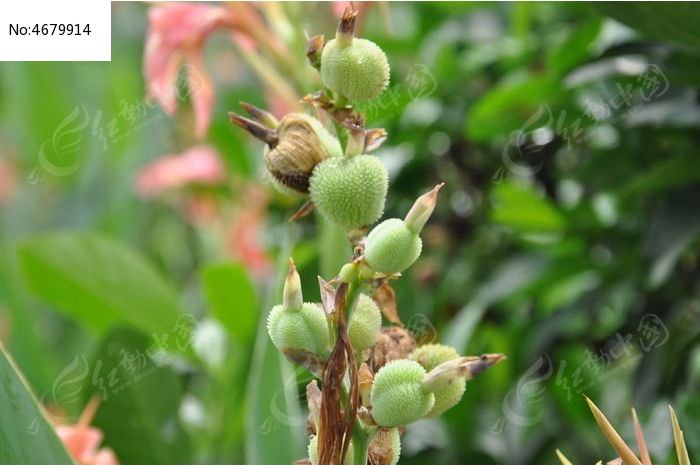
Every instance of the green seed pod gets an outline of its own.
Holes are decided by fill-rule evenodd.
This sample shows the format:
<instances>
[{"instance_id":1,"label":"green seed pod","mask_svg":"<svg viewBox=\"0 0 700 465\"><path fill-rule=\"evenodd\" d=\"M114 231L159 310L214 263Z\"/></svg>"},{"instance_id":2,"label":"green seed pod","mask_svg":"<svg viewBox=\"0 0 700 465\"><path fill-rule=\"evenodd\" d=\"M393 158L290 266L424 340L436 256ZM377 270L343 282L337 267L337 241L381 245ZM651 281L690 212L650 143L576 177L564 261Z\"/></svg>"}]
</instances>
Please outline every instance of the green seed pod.
<instances>
[{"instance_id":1,"label":"green seed pod","mask_svg":"<svg viewBox=\"0 0 700 465\"><path fill-rule=\"evenodd\" d=\"M381 328L381 313L378 306L372 298L362 293L358 299L356 306L352 314L348 327L348 334L353 348L357 353L373 346L376 340L377 335Z\"/></svg>"},{"instance_id":2,"label":"green seed pod","mask_svg":"<svg viewBox=\"0 0 700 465\"><path fill-rule=\"evenodd\" d=\"M281 350L296 350L307 351L317 355L324 355L328 345L328 331L327 322L324 310L316 303L304 303L302 298L300 278L292 261L286 280L284 288L283 304L274 306L267 319L267 327L268 333L274 345Z\"/></svg>"},{"instance_id":3,"label":"green seed pod","mask_svg":"<svg viewBox=\"0 0 700 465\"><path fill-rule=\"evenodd\" d=\"M337 39L333 39L326 44L322 52L320 74L325 86L351 101L366 100L379 96L388 86L390 68L386 55L378 45L371 41L364 39L352 38L349 42Z\"/></svg>"},{"instance_id":4,"label":"green seed pod","mask_svg":"<svg viewBox=\"0 0 700 465\"><path fill-rule=\"evenodd\" d=\"M360 155L341 159L330 158L317 165L310 179L310 196L317 210L329 220L349 229L358 228L373 223L382 215L388 188L388 172L379 159L369 155Z\"/></svg>"},{"instance_id":5,"label":"green seed pod","mask_svg":"<svg viewBox=\"0 0 700 465\"><path fill-rule=\"evenodd\" d=\"M419 234L433 211L437 200L437 195L443 184L439 184L432 190L418 198L404 220L394 218L383 221L370 232L366 239L364 255L366 261L372 269L380 273L389 274L400 273L414 263L420 254L422 247L422 243Z\"/></svg>"},{"instance_id":6,"label":"green seed pod","mask_svg":"<svg viewBox=\"0 0 700 465\"><path fill-rule=\"evenodd\" d=\"M437 417L457 404L461 399L466 389L466 378L459 377L452 380L447 384L433 391L435 398L435 404L426 416L429 418ZM409 357L411 360L415 360L428 371L432 370L443 363L458 358L459 356L455 349L446 345L436 344L427 344L416 349Z\"/></svg>"},{"instance_id":7,"label":"green seed pod","mask_svg":"<svg viewBox=\"0 0 700 465\"><path fill-rule=\"evenodd\" d=\"M338 140L330 134L326 128L315 118L309 115L301 113L290 113L283 118L276 130L278 142L265 153L264 160L266 168L277 182L300 193L308 193L310 175L318 163L331 157L342 157L342 149Z\"/></svg>"},{"instance_id":8,"label":"green seed pod","mask_svg":"<svg viewBox=\"0 0 700 465\"><path fill-rule=\"evenodd\" d=\"M404 221L395 217L384 221L371 230L366 240L364 256L371 268L378 272L386 274L400 273L414 263L421 253L422 242L418 234L410 230Z\"/></svg>"},{"instance_id":9,"label":"green seed pod","mask_svg":"<svg viewBox=\"0 0 700 465\"><path fill-rule=\"evenodd\" d=\"M308 446L308 455L312 465L318 465L318 436L314 434L310 439ZM351 442L348 449L343 465L352 465L354 461L354 450L352 442Z\"/></svg>"},{"instance_id":10,"label":"green seed pod","mask_svg":"<svg viewBox=\"0 0 700 465\"><path fill-rule=\"evenodd\" d=\"M433 407L435 399L433 394L423 389L422 381L426 373L422 366L415 361L402 359L390 362L384 366L376 373L371 393L372 405L371 413L377 425L390 427L397 426L404 426L423 418Z\"/></svg>"}]
</instances>

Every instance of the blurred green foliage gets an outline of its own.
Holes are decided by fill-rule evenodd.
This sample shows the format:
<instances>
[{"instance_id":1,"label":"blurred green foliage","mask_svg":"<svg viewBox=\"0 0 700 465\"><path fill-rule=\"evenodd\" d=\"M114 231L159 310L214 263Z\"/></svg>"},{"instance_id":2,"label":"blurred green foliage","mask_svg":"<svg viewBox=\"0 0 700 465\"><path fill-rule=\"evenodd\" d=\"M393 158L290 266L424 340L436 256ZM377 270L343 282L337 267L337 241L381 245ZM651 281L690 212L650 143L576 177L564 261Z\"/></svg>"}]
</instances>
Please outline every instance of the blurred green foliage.
<instances>
[{"instance_id":1,"label":"blurred green foliage","mask_svg":"<svg viewBox=\"0 0 700 465\"><path fill-rule=\"evenodd\" d=\"M580 394L593 398L626 439L633 439L629 410L634 405L646 430L651 456L666 464L672 453L666 403L676 408L693 461L700 450L700 139L698 6L691 3L396 3L367 8L361 34L381 45L392 63L391 91L365 106L369 126L386 127L390 139L378 152L392 174L386 216L404 216L416 195L445 180L438 208L424 233L424 255L395 285L400 315L410 328L434 329L440 339L467 354L502 352L510 359L469 384L463 401L441 419L419 422L405 432L401 463L553 463L556 447L580 464L613 457ZM240 263L228 262L214 231L186 222L171 202L140 199L133 189L134 174L150 160L191 147L191 113L187 106L171 120L157 107L145 107L144 126L128 122L127 106L143 102L142 56L148 5L113 3L112 63L0 63L0 154L15 171L15 187L2 206L0 234L0 336L38 396L74 420L103 377L110 390L94 421L124 463L236 463L277 464L304 456L304 377L274 351L263 330L267 310L278 301L280 276L255 277ZM233 185L212 193L222 202L245 203L235 185L261 180L260 147L229 123L226 115L241 99L263 106L263 89L222 34L206 45L207 67L216 68L217 100L207 141L223 154ZM280 196L271 197L262 242L280 270L291 253L300 269L307 299L319 299L316 274L329 278L343 258L330 228L310 218L291 226L286 221L297 205ZM149 357L140 369L153 372L116 393L134 374L123 365L121 350L143 353L164 333L173 344L177 320L193 314L208 342L155 365ZM38 153L66 117L90 121L77 151L47 172ZM327 4L281 6L299 29L331 35L335 27ZM80 396L43 398L68 380ZM74 381L65 370L84 358L90 373ZM111 369L121 383L109 385ZM20 429L24 417L11 417Z\"/></svg>"}]
</instances>

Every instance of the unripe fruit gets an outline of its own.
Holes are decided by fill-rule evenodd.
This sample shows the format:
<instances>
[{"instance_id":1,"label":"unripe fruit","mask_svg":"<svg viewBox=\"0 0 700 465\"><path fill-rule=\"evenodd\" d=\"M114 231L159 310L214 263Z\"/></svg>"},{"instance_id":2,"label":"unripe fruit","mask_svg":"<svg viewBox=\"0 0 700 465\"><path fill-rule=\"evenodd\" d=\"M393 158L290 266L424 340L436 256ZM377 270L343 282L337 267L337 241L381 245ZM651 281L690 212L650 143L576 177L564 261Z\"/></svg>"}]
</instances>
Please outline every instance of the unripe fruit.
<instances>
[{"instance_id":1,"label":"unripe fruit","mask_svg":"<svg viewBox=\"0 0 700 465\"><path fill-rule=\"evenodd\" d=\"M435 399L433 394L424 390L422 386L422 381L426 372L420 364L414 361L405 359L393 361L385 365L376 373L371 393L372 405L371 413L376 423L381 426L404 426L423 418L430 410L434 404Z\"/></svg>"},{"instance_id":2,"label":"unripe fruit","mask_svg":"<svg viewBox=\"0 0 700 465\"><path fill-rule=\"evenodd\" d=\"M360 294L350 320L348 327L348 334L353 348L357 353L373 346L381 327L381 313L377 305L372 298L364 294Z\"/></svg>"},{"instance_id":3,"label":"unripe fruit","mask_svg":"<svg viewBox=\"0 0 700 465\"><path fill-rule=\"evenodd\" d=\"M421 253L422 242L418 234L409 229L402 219L393 218L384 221L375 227L369 234L366 240L364 257L368 263L375 271L386 274L400 273L414 263Z\"/></svg>"},{"instance_id":4,"label":"unripe fruit","mask_svg":"<svg viewBox=\"0 0 700 465\"><path fill-rule=\"evenodd\" d=\"M274 306L268 317L267 323L268 333L274 345L281 350L290 349L307 351L317 355L323 355L328 345L328 331L326 319L323 309L318 304L305 302L301 308L294 310L285 310L282 305Z\"/></svg>"},{"instance_id":5,"label":"unripe fruit","mask_svg":"<svg viewBox=\"0 0 700 465\"><path fill-rule=\"evenodd\" d=\"M318 465L318 436L316 435L311 437L308 446L307 452L312 465ZM348 449L343 465L352 465L354 461L354 450L352 442L351 442Z\"/></svg>"},{"instance_id":6,"label":"unripe fruit","mask_svg":"<svg viewBox=\"0 0 700 465\"><path fill-rule=\"evenodd\" d=\"M285 280L282 304L274 306L267 319L267 327L268 333L274 345L282 351L306 351L318 355L324 355L328 345L328 331L327 322L324 310L318 305L314 303L303 303L300 278L293 263L290 258L290 270Z\"/></svg>"},{"instance_id":7,"label":"unripe fruit","mask_svg":"<svg viewBox=\"0 0 700 465\"><path fill-rule=\"evenodd\" d=\"M348 158L330 158L317 165L310 179L310 196L317 210L329 220L348 229L358 228L373 223L382 215L388 188L388 172L380 160L373 156L367 155L360 155Z\"/></svg>"},{"instance_id":8,"label":"unripe fruit","mask_svg":"<svg viewBox=\"0 0 700 465\"><path fill-rule=\"evenodd\" d=\"M462 377L458 377L453 379L447 384L439 388L433 392L435 396L435 404L425 417L432 418L440 415L457 404L461 399L466 389L466 379ZM428 371L432 370L442 363L458 358L459 356L454 348L445 345L437 344L428 344L420 347L413 352L409 358L418 362Z\"/></svg>"},{"instance_id":9,"label":"unripe fruit","mask_svg":"<svg viewBox=\"0 0 700 465\"><path fill-rule=\"evenodd\" d=\"M280 184L300 193L308 193L310 175L318 163L331 157L342 157L342 150L340 144L317 119L309 115L301 113L292 113L285 116L281 121L276 131L278 143L265 152L264 161L266 167L274 179Z\"/></svg>"},{"instance_id":10,"label":"unripe fruit","mask_svg":"<svg viewBox=\"0 0 700 465\"><path fill-rule=\"evenodd\" d=\"M443 184L439 184L432 190L418 198L404 220L394 218L386 220L378 225L368 234L365 245L364 258L371 268L380 273L387 274L400 273L414 263L420 254L422 247L422 243L419 234L433 211L437 200L437 195Z\"/></svg>"},{"instance_id":11,"label":"unripe fruit","mask_svg":"<svg viewBox=\"0 0 700 465\"><path fill-rule=\"evenodd\" d=\"M352 38L349 44L342 40L334 39L327 43L322 51L320 74L325 86L337 93L352 101L372 99L380 95L388 85L390 68L386 55L378 45L371 41L364 39Z\"/></svg>"}]
</instances>

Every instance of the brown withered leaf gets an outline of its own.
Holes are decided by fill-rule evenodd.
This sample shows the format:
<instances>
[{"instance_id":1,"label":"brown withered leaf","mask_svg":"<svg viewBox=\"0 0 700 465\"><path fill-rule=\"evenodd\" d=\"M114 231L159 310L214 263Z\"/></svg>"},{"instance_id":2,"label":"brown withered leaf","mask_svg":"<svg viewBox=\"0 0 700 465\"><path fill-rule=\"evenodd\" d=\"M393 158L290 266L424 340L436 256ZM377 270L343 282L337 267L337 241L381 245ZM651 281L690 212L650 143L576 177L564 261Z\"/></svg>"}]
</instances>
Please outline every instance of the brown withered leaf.
<instances>
[{"instance_id":1,"label":"brown withered leaf","mask_svg":"<svg viewBox=\"0 0 700 465\"><path fill-rule=\"evenodd\" d=\"M307 200L294 214L290 217L289 222L293 222L303 218L307 216L314 210L315 206L311 200Z\"/></svg>"},{"instance_id":2,"label":"brown withered leaf","mask_svg":"<svg viewBox=\"0 0 700 465\"><path fill-rule=\"evenodd\" d=\"M320 90L312 94L309 94L301 98L300 102L306 104L310 105L314 107L319 108L326 110L331 110L334 106L333 101L322 91Z\"/></svg>"},{"instance_id":3,"label":"brown withered leaf","mask_svg":"<svg viewBox=\"0 0 700 465\"><path fill-rule=\"evenodd\" d=\"M404 326L398 314L395 291L386 280L380 280L380 281L373 294L373 298L378 305L382 313L387 320L402 327Z\"/></svg>"},{"instance_id":4,"label":"brown withered leaf","mask_svg":"<svg viewBox=\"0 0 700 465\"><path fill-rule=\"evenodd\" d=\"M364 152L367 153L375 150L379 148L388 138L388 134L386 130L381 128L374 128L366 131L365 135Z\"/></svg>"},{"instance_id":5,"label":"brown withered leaf","mask_svg":"<svg viewBox=\"0 0 700 465\"><path fill-rule=\"evenodd\" d=\"M392 438L392 428L380 428L375 436L370 443L369 448L369 459L371 464L376 465L389 465L395 461L393 461Z\"/></svg>"},{"instance_id":6,"label":"brown withered leaf","mask_svg":"<svg viewBox=\"0 0 700 465\"><path fill-rule=\"evenodd\" d=\"M315 68L320 68L320 63L321 53L325 44L325 39L323 34L319 34L311 37L307 42L306 55L309 60L310 64Z\"/></svg>"},{"instance_id":7,"label":"brown withered leaf","mask_svg":"<svg viewBox=\"0 0 700 465\"><path fill-rule=\"evenodd\" d=\"M318 277L322 306L327 316L333 316L335 312L335 304L336 290L330 283L326 281L320 276Z\"/></svg>"},{"instance_id":8,"label":"brown withered leaf","mask_svg":"<svg viewBox=\"0 0 700 465\"><path fill-rule=\"evenodd\" d=\"M322 398L322 393L318 386L317 380L312 380L306 387L306 395L309 414L307 420L307 436L316 435L319 428L320 414Z\"/></svg>"},{"instance_id":9,"label":"brown withered leaf","mask_svg":"<svg viewBox=\"0 0 700 465\"><path fill-rule=\"evenodd\" d=\"M314 353L301 349L285 348L281 350L288 360L296 365L303 367L316 376L320 376L325 362Z\"/></svg>"}]
</instances>

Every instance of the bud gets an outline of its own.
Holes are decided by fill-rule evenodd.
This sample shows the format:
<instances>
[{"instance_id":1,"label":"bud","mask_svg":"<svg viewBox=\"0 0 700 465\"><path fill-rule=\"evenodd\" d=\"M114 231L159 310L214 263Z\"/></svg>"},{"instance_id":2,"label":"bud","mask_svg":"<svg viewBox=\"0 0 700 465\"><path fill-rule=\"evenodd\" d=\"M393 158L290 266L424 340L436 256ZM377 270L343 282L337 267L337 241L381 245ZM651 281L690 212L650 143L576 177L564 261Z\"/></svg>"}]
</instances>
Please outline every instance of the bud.
<instances>
[{"instance_id":1,"label":"bud","mask_svg":"<svg viewBox=\"0 0 700 465\"><path fill-rule=\"evenodd\" d=\"M458 403L461 399L466 389L466 380L463 376L462 377L449 378L447 383L433 391L435 398L435 404L426 416L429 418L437 417ZM430 371L442 364L451 360L457 359L459 356L455 349L446 345L436 344L429 344L421 346L410 355L410 359L418 362L426 371Z\"/></svg>"},{"instance_id":2,"label":"bud","mask_svg":"<svg viewBox=\"0 0 700 465\"><path fill-rule=\"evenodd\" d=\"M312 465L319 465L318 458L318 435L316 435L311 437L309 442L307 451L310 461ZM343 465L352 465L354 461L354 450L352 442L351 442L348 449Z\"/></svg>"},{"instance_id":3,"label":"bud","mask_svg":"<svg viewBox=\"0 0 700 465\"><path fill-rule=\"evenodd\" d=\"M324 85L333 91L352 101L372 99L380 95L386 88L389 82L389 65L386 55L378 45L366 39L358 39L353 37L357 12L347 10L340 22L335 39L328 42L322 50L320 73Z\"/></svg>"},{"instance_id":4,"label":"bud","mask_svg":"<svg viewBox=\"0 0 700 465\"><path fill-rule=\"evenodd\" d=\"M281 120L276 128L269 127L275 122L273 115L246 104L244 106L252 116L261 122L253 121L234 113L230 113L231 120L257 138L267 143L269 148L264 151L264 162L268 171L276 182L276 186L284 193L288 193L287 188L299 193L308 193L310 176L317 164L326 159L343 155L342 149L339 142L315 117L302 113L290 113Z\"/></svg>"},{"instance_id":5,"label":"bud","mask_svg":"<svg viewBox=\"0 0 700 465\"><path fill-rule=\"evenodd\" d=\"M357 300L356 305L349 320L348 333L352 346L355 352L360 352L373 346L381 327L381 313L377 305L372 298L364 294L360 294Z\"/></svg>"},{"instance_id":6,"label":"bud","mask_svg":"<svg viewBox=\"0 0 700 465\"><path fill-rule=\"evenodd\" d=\"M274 345L281 351L305 351L317 355L325 355L328 344L328 328L325 314L322 308L316 303L303 303L300 279L293 262L290 259L290 269L285 281L282 305L276 305L271 311L267 320L268 333Z\"/></svg>"},{"instance_id":7,"label":"bud","mask_svg":"<svg viewBox=\"0 0 700 465\"><path fill-rule=\"evenodd\" d=\"M433 407L435 400L434 395L423 388L422 383L426 373L422 366L417 362L405 359L392 361L385 365L376 373L371 393L372 407L372 415L378 425L390 427L397 426L404 426L423 418Z\"/></svg>"},{"instance_id":8,"label":"bud","mask_svg":"<svg viewBox=\"0 0 700 465\"><path fill-rule=\"evenodd\" d=\"M394 218L386 220L375 227L369 234L366 241L364 256L370 267L376 271L387 275L401 272L414 263L419 256L422 248L422 243L419 234L433 211L437 200L437 193L444 184L440 184L431 191L418 198L404 220Z\"/></svg>"},{"instance_id":9,"label":"bud","mask_svg":"<svg viewBox=\"0 0 700 465\"><path fill-rule=\"evenodd\" d=\"M388 189L388 172L380 160L373 156L367 155L359 155L348 158L331 158L324 161L316 167L310 179L310 196L317 210L329 220L348 229L354 229L374 223L382 214Z\"/></svg>"}]
</instances>

